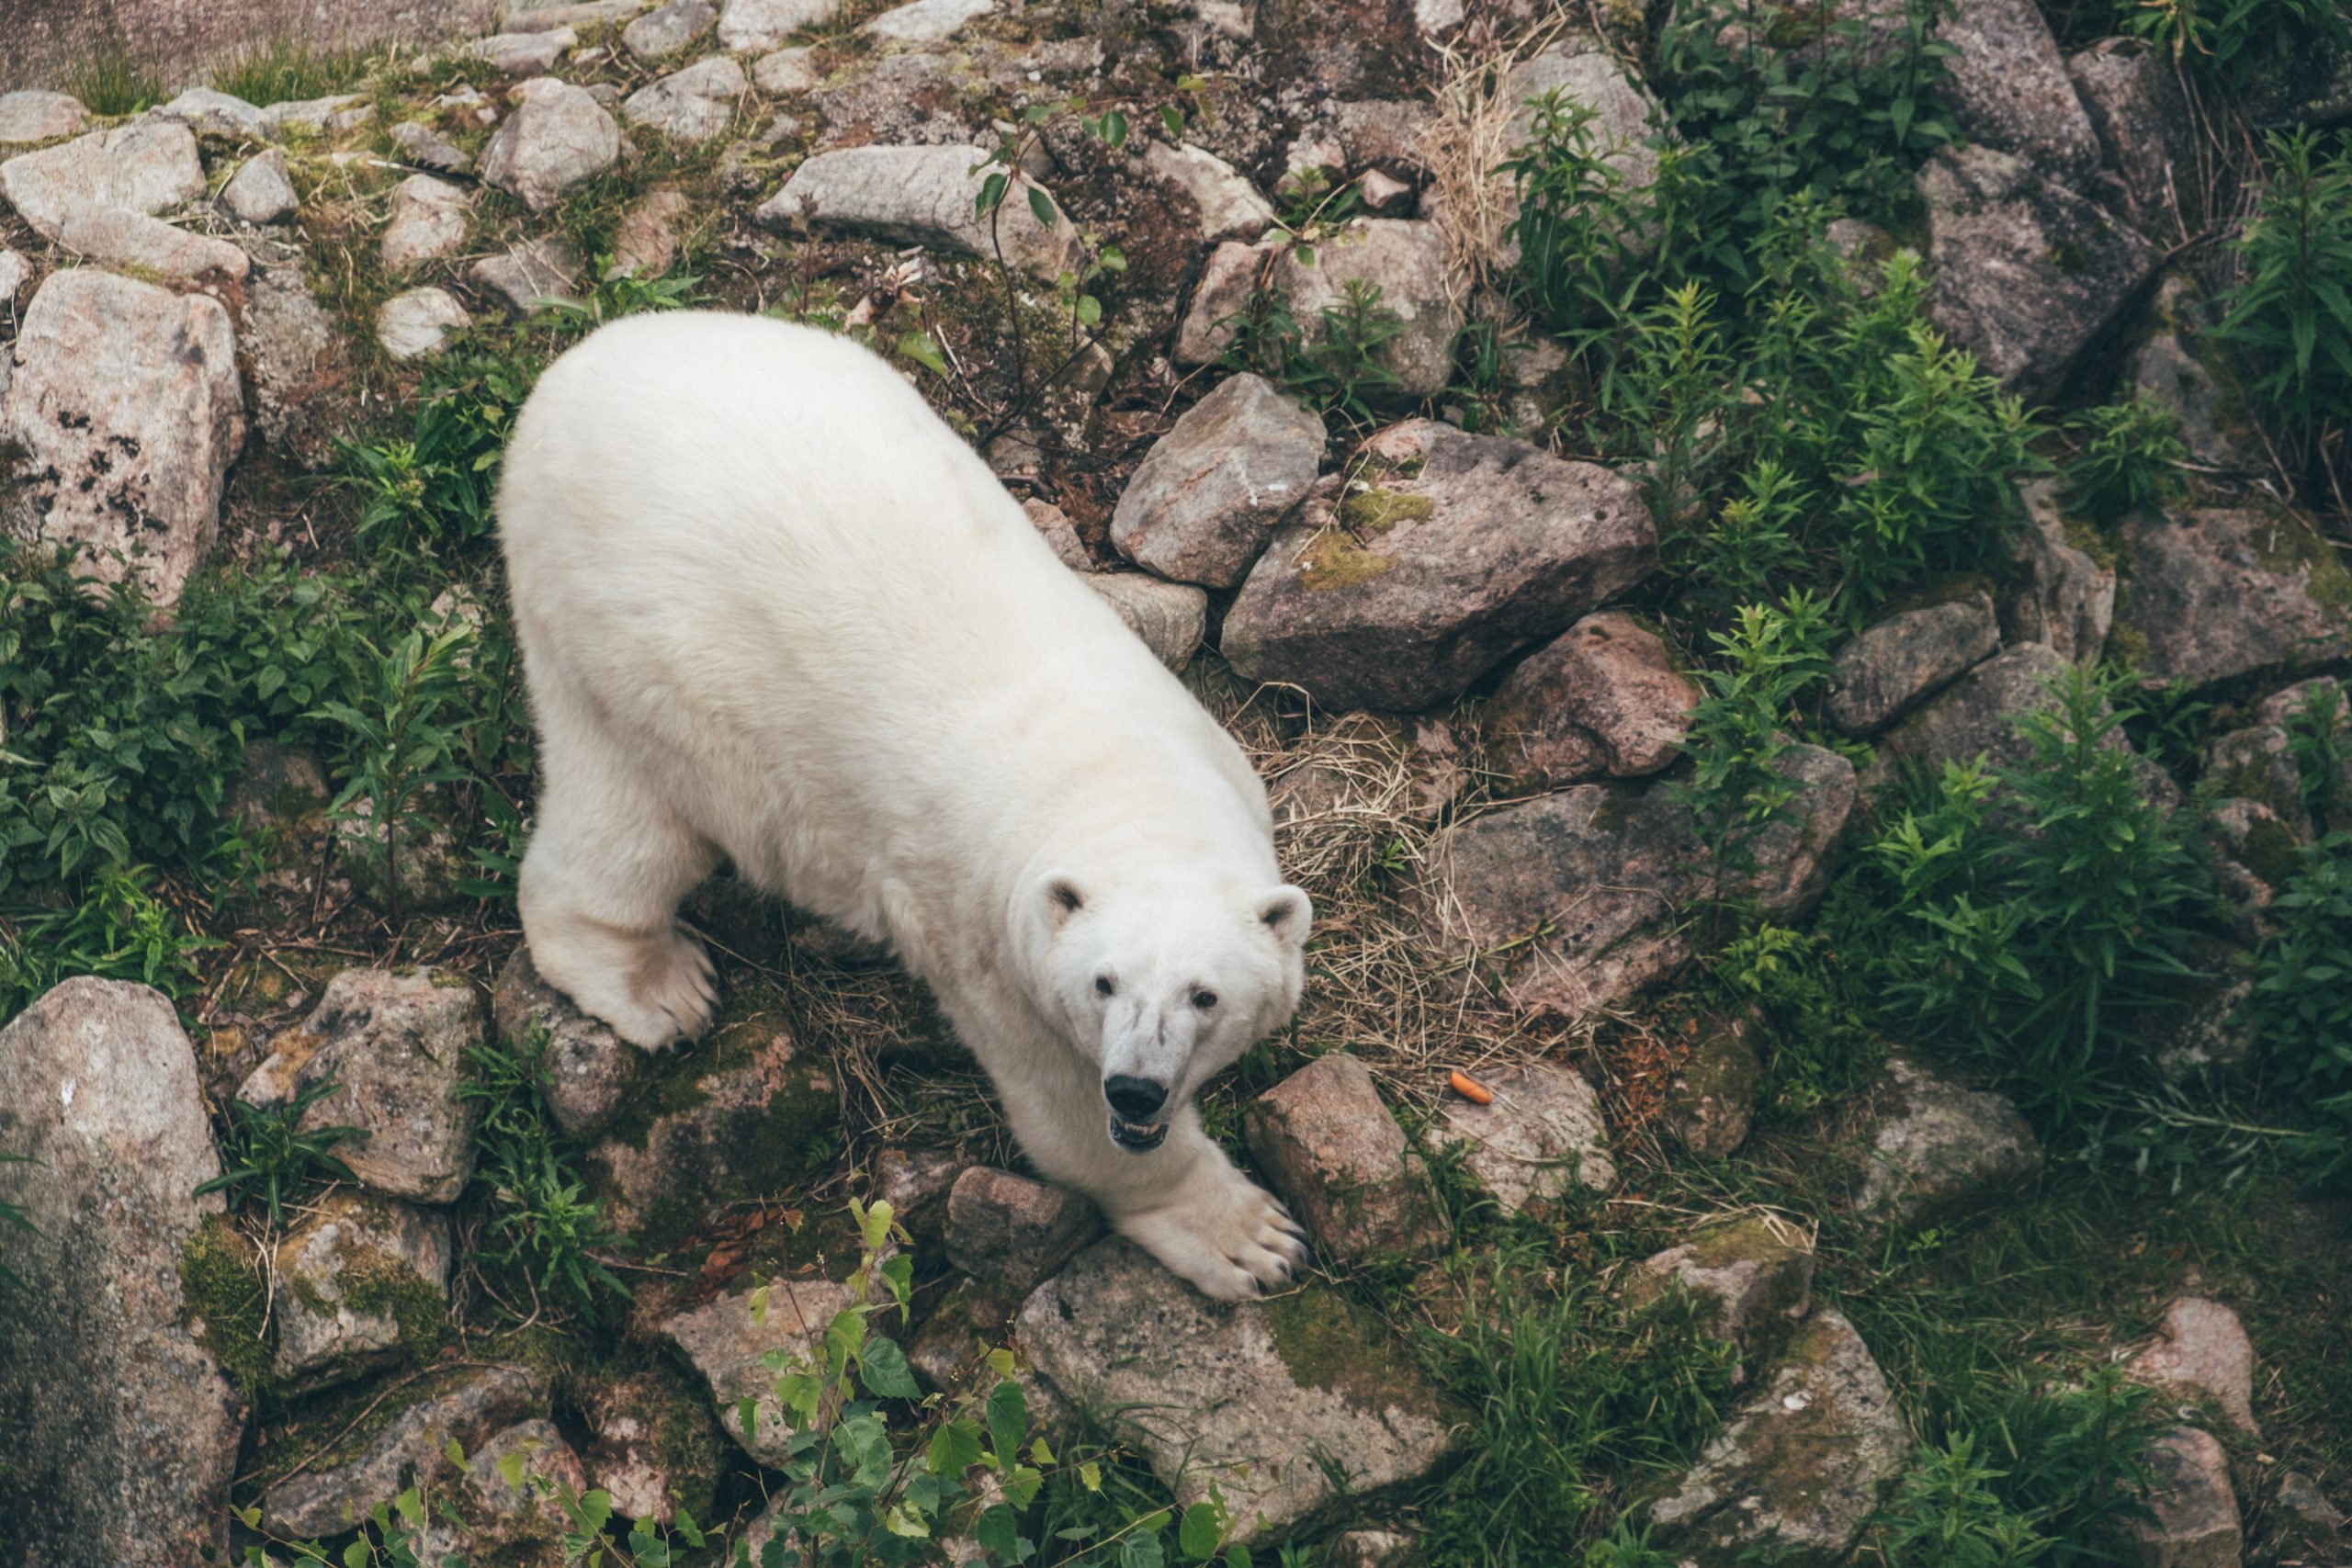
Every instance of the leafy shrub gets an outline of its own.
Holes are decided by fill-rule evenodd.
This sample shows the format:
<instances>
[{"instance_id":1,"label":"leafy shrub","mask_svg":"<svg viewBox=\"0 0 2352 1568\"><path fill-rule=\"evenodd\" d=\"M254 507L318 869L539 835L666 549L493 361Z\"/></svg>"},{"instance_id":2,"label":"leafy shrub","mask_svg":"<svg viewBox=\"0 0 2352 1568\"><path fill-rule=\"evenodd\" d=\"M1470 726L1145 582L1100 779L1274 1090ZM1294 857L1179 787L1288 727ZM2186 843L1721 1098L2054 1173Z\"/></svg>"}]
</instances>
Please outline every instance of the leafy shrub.
<instances>
[{"instance_id":1,"label":"leafy shrub","mask_svg":"<svg viewBox=\"0 0 2352 1568\"><path fill-rule=\"evenodd\" d=\"M1683 749L1693 760L1690 773L1674 786L1679 798L1694 811L1714 858L1717 874L1752 869L1751 840L1781 817L1804 786L1777 765L1793 746L1796 700L1826 676L1829 666L1824 608L1815 599L1798 592L1780 609L1756 604L1740 609L1731 630L1713 637L1720 662L1702 676L1711 690L1690 709Z\"/></svg>"},{"instance_id":2,"label":"leafy shrub","mask_svg":"<svg viewBox=\"0 0 2352 1568\"><path fill-rule=\"evenodd\" d=\"M2194 68L2233 88L2243 87L2265 53L2292 57L2324 42L2352 46L2343 18L2334 0L2124 0L2117 6L2117 23L2123 30L2146 40L2178 68Z\"/></svg>"},{"instance_id":3,"label":"leafy shrub","mask_svg":"<svg viewBox=\"0 0 2352 1568\"><path fill-rule=\"evenodd\" d=\"M111 864L94 871L77 901L61 908L38 907L0 923L0 1018L6 1018L64 977L82 975L136 981L177 998L198 978L197 954L220 943L199 933L187 916L154 894L152 867Z\"/></svg>"},{"instance_id":4,"label":"leafy shrub","mask_svg":"<svg viewBox=\"0 0 2352 1568\"><path fill-rule=\"evenodd\" d=\"M231 1124L221 1142L223 1173L194 1189L196 1195L224 1191L232 1209L255 1197L263 1201L272 1225L283 1225L283 1203L312 1181L328 1177L353 1179L353 1172L332 1151L334 1145L360 1131L349 1125L304 1126L304 1120L311 1109L338 1087L333 1078L322 1078L309 1084L288 1100L259 1107L242 1100L230 1100Z\"/></svg>"},{"instance_id":5,"label":"leafy shrub","mask_svg":"<svg viewBox=\"0 0 2352 1568\"><path fill-rule=\"evenodd\" d=\"M1399 378L1380 361L1381 353L1404 331L1401 317L1383 301L1380 287L1359 279L1346 283L1340 302L1321 308L1319 333L1309 334L1283 300L1261 289L1234 322L1235 337L1220 361L1229 370L1255 372L1277 382L1328 417L1336 415L1354 425L1367 426L1376 420L1374 403L1392 395Z\"/></svg>"},{"instance_id":6,"label":"leafy shrub","mask_svg":"<svg viewBox=\"0 0 2352 1568\"><path fill-rule=\"evenodd\" d=\"M2352 807L2352 799L2346 798L2346 778L2352 778L2352 712L2347 712L2342 684L2315 681L2288 716L2285 724L2289 752L2297 768L2299 794L2302 805L2316 821L2324 821L2332 810Z\"/></svg>"},{"instance_id":7,"label":"leafy shrub","mask_svg":"<svg viewBox=\"0 0 2352 1568\"><path fill-rule=\"evenodd\" d=\"M2126 402L2088 409L2070 422L2081 439L2078 453L2064 468L2066 503L2102 527L2113 524L2125 514L2178 496L2183 487L2177 467L2188 458L2188 449L2178 437L2177 415L2136 396Z\"/></svg>"},{"instance_id":8,"label":"leafy shrub","mask_svg":"<svg viewBox=\"0 0 2352 1568\"><path fill-rule=\"evenodd\" d=\"M330 701L309 716L338 728L349 765L347 781L330 806L330 813L350 819L364 801L367 820L379 839L388 914L396 925L400 919L399 834L423 791L467 776L458 762L468 683L465 675L475 636L460 620L430 633L416 626L387 650L367 643L364 676L349 700Z\"/></svg>"},{"instance_id":9,"label":"leafy shrub","mask_svg":"<svg viewBox=\"0 0 2352 1568\"><path fill-rule=\"evenodd\" d=\"M1759 922L1725 944L1712 965L1713 977L1740 1000L1760 1007L1772 1025L1775 1038L1758 1100L1761 1111L1780 1119L1796 1118L1838 1100L1860 1084L1883 1060L1884 1046L1862 1020L1866 1010L1849 994L1847 970L1833 943L1823 934Z\"/></svg>"},{"instance_id":10,"label":"leafy shrub","mask_svg":"<svg viewBox=\"0 0 2352 1568\"><path fill-rule=\"evenodd\" d=\"M489 1192L492 1233L501 1244L483 1252L485 1261L516 1269L529 1280L534 1290L593 1312L601 1289L628 1299L632 1292L595 1255L627 1248L628 1240L613 1230L600 1200L590 1195L577 1164L581 1150L558 1126L545 1101L547 1035L538 1030L522 1047L510 1051L489 1042L471 1048L469 1058L469 1077L458 1094L481 1105L476 1179Z\"/></svg>"},{"instance_id":11,"label":"leafy shrub","mask_svg":"<svg viewBox=\"0 0 2352 1568\"><path fill-rule=\"evenodd\" d=\"M1952 1432L1941 1447L1924 1446L1884 1523L1887 1560L1914 1568L2022 1568L2044 1556L2052 1544L2027 1519L2010 1508L1991 1486L2007 1473L1981 1464L1973 1434Z\"/></svg>"},{"instance_id":12,"label":"leafy shrub","mask_svg":"<svg viewBox=\"0 0 2352 1568\"><path fill-rule=\"evenodd\" d=\"M2252 356L2261 370L2256 388L2290 420L2301 427L2352 420L2352 297L2346 292L2352 276L2352 155L2328 150L2318 132L2301 130L2269 136L2270 169L2257 209L2236 244L2247 275L2233 297L2218 334Z\"/></svg>"},{"instance_id":13,"label":"leafy shrub","mask_svg":"<svg viewBox=\"0 0 2352 1568\"><path fill-rule=\"evenodd\" d=\"M1593 128L1598 113L1589 106L1566 102L1556 91L1533 100L1530 140L1497 170L1511 177L1519 208L1510 231L1520 249L1519 278L1522 300L1581 353L1611 330L1627 310L1626 287L1639 282L1631 238L1640 231L1648 193L1626 191L1623 173L1609 159Z\"/></svg>"},{"instance_id":14,"label":"leafy shrub","mask_svg":"<svg viewBox=\"0 0 2352 1568\"><path fill-rule=\"evenodd\" d=\"M2147 797L2109 698L2116 679L2075 669L2053 682L2054 705L2015 720L2032 754L2025 764L1990 776L1973 764L1953 764L1927 787L1927 800L1873 839L1832 897L1833 939L1857 959L1860 994L1871 998L1884 1025L1976 1055L2050 1131L2076 1128L2142 1071L2135 1021L2178 978L2211 885L2183 818Z\"/></svg>"},{"instance_id":15,"label":"leafy shrub","mask_svg":"<svg viewBox=\"0 0 2352 1568\"><path fill-rule=\"evenodd\" d=\"M498 467L512 423L537 375L535 367L486 350L449 353L434 370L413 412L410 434L405 440L340 443L343 479L365 498L359 526L364 536L392 530L395 542L462 547L491 533Z\"/></svg>"},{"instance_id":16,"label":"leafy shrub","mask_svg":"<svg viewBox=\"0 0 2352 1568\"><path fill-rule=\"evenodd\" d=\"M2315 1127L2306 1144L2313 1180L2335 1186L2352 1179L2352 834L2337 832L2304 849L2301 868L2271 905L2279 930L2260 954L2250 1004L2275 1081L2290 1100L2309 1107Z\"/></svg>"}]
</instances>

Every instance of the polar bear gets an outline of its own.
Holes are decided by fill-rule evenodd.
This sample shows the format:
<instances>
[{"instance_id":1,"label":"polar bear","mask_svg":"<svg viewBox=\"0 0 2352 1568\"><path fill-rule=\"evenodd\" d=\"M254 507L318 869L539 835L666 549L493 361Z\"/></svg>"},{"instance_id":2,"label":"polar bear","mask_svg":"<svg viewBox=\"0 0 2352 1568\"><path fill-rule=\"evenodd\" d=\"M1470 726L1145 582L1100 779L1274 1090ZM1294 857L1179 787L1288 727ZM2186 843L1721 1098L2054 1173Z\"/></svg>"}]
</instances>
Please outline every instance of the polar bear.
<instances>
[{"instance_id":1,"label":"polar bear","mask_svg":"<svg viewBox=\"0 0 2352 1568\"><path fill-rule=\"evenodd\" d=\"M1305 1258L1302 1235L1280 1203L1244 1177L1203 1131L1192 1095L1297 1006L1312 907L1277 871L1266 790L1237 745L1094 592L1068 570L982 462L888 363L851 341L777 321L709 311L636 316L602 328L550 366L520 412L505 457L496 510L543 766L537 822L519 876L519 907L528 946L543 976L635 1044L656 1049L702 1031L715 1008L712 966L675 908L723 857L753 884L888 946L925 983L992 1078L1021 1145L1041 1172L1093 1198L1117 1228L1212 1297L1244 1298L1288 1278Z\"/></svg>"}]
</instances>

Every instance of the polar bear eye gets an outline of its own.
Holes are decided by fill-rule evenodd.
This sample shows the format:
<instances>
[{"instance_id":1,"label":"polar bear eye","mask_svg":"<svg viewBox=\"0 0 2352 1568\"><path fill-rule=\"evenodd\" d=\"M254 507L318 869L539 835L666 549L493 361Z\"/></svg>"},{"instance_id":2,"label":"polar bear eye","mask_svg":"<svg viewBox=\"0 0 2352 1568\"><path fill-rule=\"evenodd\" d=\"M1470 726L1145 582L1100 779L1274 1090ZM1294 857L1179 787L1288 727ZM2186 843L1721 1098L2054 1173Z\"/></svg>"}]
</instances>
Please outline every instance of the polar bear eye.
<instances>
[{"instance_id":1,"label":"polar bear eye","mask_svg":"<svg viewBox=\"0 0 2352 1568\"><path fill-rule=\"evenodd\" d=\"M1205 1011L1215 1009L1219 999L1215 992L1204 989L1194 991L1192 998L1193 1006L1201 1010Z\"/></svg>"},{"instance_id":2,"label":"polar bear eye","mask_svg":"<svg viewBox=\"0 0 2352 1568\"><path fill-rule=\"evenodd\" d=\"M1094 987L1098 995L1107 998L1113 996L1115 990L1115 984L1108 976L1099 976L1094 982Z\"/></svg>"}]
</instances>

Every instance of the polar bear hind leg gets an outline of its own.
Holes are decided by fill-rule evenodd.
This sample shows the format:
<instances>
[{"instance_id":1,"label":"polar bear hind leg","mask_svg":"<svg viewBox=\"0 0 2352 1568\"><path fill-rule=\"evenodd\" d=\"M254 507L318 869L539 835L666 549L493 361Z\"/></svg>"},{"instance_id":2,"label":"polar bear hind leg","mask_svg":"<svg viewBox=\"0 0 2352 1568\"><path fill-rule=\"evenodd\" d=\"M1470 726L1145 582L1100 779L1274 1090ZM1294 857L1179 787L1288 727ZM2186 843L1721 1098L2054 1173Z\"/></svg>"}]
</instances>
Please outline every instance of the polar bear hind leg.
<instances>
[{"instance_id":1,"label":"polar bear hind leg","mask_svg":"<svg viewBox=\"0 0 2352 1568\"><path fill-rule=\"evenodd\" d=\"M675 919L678 902L716 867L718 853L638 781L616 770L618 754L609 743L575 749L560 745L561 722L551 724L542 704L541 725L546 768L537 823L519 874L518 907L533 961L544 979L569 996L583 1011L610 1022L624 1040L650 1050L701 1035L718 1004L712 964L698 940Z\"/></svg>"}]
</instances>

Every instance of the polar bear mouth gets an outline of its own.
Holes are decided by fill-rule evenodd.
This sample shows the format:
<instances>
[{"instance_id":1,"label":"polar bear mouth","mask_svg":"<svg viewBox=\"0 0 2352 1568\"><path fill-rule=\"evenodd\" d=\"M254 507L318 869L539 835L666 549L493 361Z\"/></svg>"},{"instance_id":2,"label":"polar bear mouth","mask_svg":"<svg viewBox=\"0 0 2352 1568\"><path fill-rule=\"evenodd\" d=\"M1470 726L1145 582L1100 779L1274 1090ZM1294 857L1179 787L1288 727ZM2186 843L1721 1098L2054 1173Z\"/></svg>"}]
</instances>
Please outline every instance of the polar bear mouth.
<instances>
[{"instance_id":1,"label":"polar bear mouth","mask_svg":"<svg viewBox=\"0 0 2352 1568\"><path fill-rule=\"evenodd\" d=\"M1109 1116L1110 1139L1119 1147L1134 1153L1146 1153L1157 1149L1165 1139L1169 1125L1167 1122L1147 1124L1125 1122L1114 1113Z\"/></svg>"}]
</instances>

